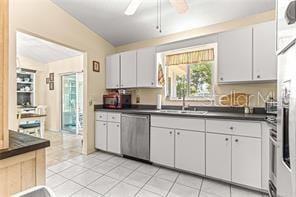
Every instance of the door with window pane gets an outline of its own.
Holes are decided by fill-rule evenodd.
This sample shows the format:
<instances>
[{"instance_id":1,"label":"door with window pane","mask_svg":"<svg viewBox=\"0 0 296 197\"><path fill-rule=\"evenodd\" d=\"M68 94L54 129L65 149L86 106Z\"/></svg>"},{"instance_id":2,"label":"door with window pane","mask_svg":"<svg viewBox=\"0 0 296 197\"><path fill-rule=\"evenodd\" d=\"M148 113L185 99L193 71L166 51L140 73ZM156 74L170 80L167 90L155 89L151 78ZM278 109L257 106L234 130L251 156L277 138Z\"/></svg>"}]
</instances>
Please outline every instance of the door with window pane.
<instances>
[{"instance_id":1,"label":"door with window pane","mask_svg":"<svg viewBox=\"0 0 296 197\"><path fill-rule=\"evenodd\" d=\"M62 126L61 124L62 131L73 134L79 134L82 129L83 115L83 84L82 73L76 73L72 74L64 75L62 77Z\"/></svg>"}]
</instances>

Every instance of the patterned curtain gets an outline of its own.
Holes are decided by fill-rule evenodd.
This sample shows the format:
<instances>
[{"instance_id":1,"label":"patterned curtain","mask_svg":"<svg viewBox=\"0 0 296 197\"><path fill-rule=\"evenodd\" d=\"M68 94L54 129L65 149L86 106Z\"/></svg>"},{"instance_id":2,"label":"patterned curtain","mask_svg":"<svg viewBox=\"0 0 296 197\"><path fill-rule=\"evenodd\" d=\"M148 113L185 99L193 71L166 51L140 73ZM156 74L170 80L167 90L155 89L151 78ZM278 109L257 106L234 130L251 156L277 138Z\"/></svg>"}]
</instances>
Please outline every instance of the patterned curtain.
<instances>
[{"instance_id":1,"label":"patterned curtain","mask_svg":"<svg viewBox=\"0 0 296 197\"><path fill-rule=\"evenodd\" d=\"M190 64L199 63L203 61L213 61L214 59L214 49L212 48L210 49L208 49L196 51L181 53L177 54L169 55L166 56L166 65L175 65L186 64Z\"/></svg>"}]
</instances>

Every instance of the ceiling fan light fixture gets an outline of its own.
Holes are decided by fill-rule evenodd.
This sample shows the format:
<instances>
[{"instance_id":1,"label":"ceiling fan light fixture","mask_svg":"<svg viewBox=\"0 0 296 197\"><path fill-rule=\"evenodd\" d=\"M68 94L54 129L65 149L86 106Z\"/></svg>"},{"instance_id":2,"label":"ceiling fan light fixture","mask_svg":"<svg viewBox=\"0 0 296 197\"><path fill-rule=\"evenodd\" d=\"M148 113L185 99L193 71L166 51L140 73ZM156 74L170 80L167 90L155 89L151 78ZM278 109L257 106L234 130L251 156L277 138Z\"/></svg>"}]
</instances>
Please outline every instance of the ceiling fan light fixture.
<instances>
[{"instance_id":1,"label":"ceiling fan light fixture","mask_svg":"<svg viewBox=\"0 0 296 197\"><path fill-rule=\"evenodd\" d=\"M142 2L144 0L131 0L131 1L124 13L125 15L129 16L134 15L136 11Z\"/></svg>"}]
</instances>

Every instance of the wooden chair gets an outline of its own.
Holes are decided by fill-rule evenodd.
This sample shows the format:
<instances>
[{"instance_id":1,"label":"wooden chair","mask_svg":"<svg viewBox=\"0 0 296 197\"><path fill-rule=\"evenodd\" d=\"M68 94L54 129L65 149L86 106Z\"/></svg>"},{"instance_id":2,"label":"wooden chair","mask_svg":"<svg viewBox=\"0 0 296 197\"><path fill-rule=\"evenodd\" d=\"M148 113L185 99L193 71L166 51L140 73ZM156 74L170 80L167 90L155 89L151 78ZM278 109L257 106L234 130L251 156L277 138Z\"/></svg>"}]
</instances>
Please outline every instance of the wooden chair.
<instances>
[{"instance_id":1,"label":"wooden chair","mask_svg":"<svg viewBox=\"0 0 296 197\"><path fill-rule=\"evenodd\" d=\"M19 110L17 113L18 127L18 132L20 132L31 135L38 137L42 136L41 135L40 130L40 123L36 122L26 121L22 121L22 114Z\"/></svg>"}]
</instances>

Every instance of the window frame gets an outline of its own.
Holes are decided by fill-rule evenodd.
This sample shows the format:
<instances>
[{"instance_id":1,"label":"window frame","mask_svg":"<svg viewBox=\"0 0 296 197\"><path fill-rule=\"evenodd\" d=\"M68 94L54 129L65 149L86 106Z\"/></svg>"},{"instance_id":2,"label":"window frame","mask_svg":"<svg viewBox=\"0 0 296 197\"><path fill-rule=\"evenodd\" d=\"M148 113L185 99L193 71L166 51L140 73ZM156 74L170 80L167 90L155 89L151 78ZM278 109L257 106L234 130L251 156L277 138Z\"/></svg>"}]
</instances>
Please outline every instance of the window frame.
<instances>
[{"instance_id":1,"label":"window frame","mask_svg":"<svg viewBox=\"0 0 296 197\"><path fill-rule=\"evenodd\" d=\"M190 97L186 96L185 99L187 101L196 101L198 102L203 101L207 101L211 102L215 100L215 87L217 67L217 43L210 43L204 46L202 44L201 46L197 46L195 47L199 49L197 50L204 49L212 48L214 49L215 57L213 61L208 61L212 63L211 70L212 75L211 82L212 87L209 96L198 96ZM182 101L182 98L174 97L169 96L168 93L172 91L170 90L169 89L169 84L173 83L171 82L173 81L169 81L169 74L168 76L169 65L164 64L165 82L165 97L166 101ZM183 49L178 50L176 53L179 53L183 51L188 51L188 49L189 48L181 50ZM188 75L188 68L191 64L187 65L186 64L187 68L186 75ZM164 63L165 61L166 55L164 55L163 57ZM188 76L187 79L187 83L190 83L189 80ZM187 96L189 93L189 91L187 91ZM171 53L169 54L173 54L175 53ZM190 50L193 51L193 50L194 49Z\"/></svg>"}]
</instances>

